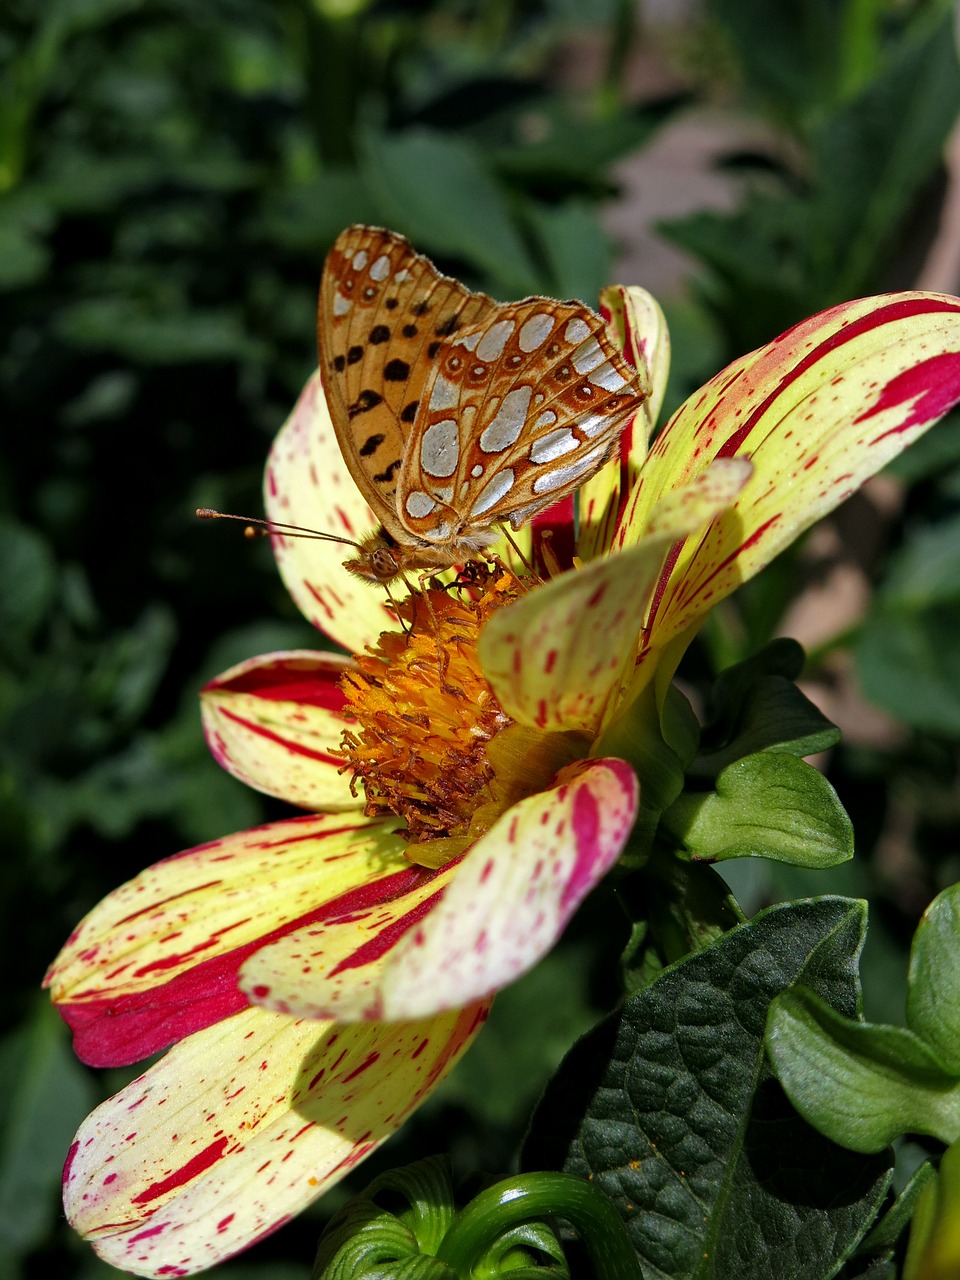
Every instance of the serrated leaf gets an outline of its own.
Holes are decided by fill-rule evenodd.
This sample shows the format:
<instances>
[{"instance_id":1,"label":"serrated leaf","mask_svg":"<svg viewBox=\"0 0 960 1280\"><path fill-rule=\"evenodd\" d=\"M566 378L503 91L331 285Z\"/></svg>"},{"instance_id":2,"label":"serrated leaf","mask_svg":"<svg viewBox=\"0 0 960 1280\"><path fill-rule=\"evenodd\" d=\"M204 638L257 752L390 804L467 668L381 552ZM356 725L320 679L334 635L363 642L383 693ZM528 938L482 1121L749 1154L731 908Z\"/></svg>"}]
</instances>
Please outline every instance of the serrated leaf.
<instances>
[{"instance_id":1,"label":"serrated leaf","mask_svg":"<svg viewBox=\"0 0 960 1280\"><path fill-rule=\"evenodd\" d=\"M724 769L716 779L715 790L707 793L685 790L663 816L662 825L678 842L683 854L697 860L719 861L738 857L763 857L807 867L833 866L853 855L853 832L851 822L830 783L815 768L789 754L763 752L745 757Z\"/></svg>"},{"instance_id":2,"label":"serrated leaf","mask_svg":"<svg viewBox=\"0 0 960 1280\"><path fill-rule=\"evenodd\" d=\"M802 978L850 1015L860 1007L856 965L863 934L864 906L849 899L822 898L771 908L703 952L675 964L573 1049L544 1095L522 1157L525 1169L560 1167L591 1180L619 1207L647 1280L737 1276L738 1280L811 1280L834 1275L875 1216L889 1179L889 1160L856 1156L817 1136L790 1108L764 1063L763 1028L770 999Z\"/></svg>"}]
</instances>

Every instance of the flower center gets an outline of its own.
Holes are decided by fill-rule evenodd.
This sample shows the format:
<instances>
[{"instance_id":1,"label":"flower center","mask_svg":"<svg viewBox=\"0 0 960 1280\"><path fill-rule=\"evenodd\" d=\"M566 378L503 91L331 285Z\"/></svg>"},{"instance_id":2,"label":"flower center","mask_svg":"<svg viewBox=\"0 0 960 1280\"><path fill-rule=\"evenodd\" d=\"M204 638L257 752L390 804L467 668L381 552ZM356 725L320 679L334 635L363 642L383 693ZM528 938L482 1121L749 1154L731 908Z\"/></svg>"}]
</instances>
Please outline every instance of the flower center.
<instances>
[{"instance_id":1,"label":"flower center","mask_svg":"<svg viewBox=\"0 0 960 1280\"><path fill-rule=\"evenodd\" d=\"M569 735L545 734L515 725L499 704L480 667L476 649L480 631L493 612L520 596L527 588L510 570L479 565L470 586L444 590L432 588L413 594L398 607L405 631L383 633L375 646L355 658L356 666L343 675L341 686L358 726L344 732L340 754L366 792L366 816L398 815L406 820L407 857L421 865L442 866L488 830L508 805L548 784L558 770L582 752L567 741Z\"/></svg>"}]
</instances>

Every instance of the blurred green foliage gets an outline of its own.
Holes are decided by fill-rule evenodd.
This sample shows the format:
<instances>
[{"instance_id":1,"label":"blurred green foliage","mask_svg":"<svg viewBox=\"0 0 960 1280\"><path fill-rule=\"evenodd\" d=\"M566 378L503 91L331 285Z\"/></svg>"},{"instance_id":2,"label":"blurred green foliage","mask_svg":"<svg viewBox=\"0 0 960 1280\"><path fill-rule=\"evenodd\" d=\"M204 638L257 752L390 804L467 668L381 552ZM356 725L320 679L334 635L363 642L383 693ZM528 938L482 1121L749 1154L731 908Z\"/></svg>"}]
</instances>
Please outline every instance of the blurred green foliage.
<instances>
[{"instance_id":1,"label":"blurred green foliage","mask_svg":"<svg viewBox=\"0 0 960 1280\"><path fill-rule=\"evenodd\" d=\"M960 107L960 88L946 2L939 0L707 0L675 41L649 47L628 0L414 0L6 0L0 22L0 377L4 447L0 470L0 824L6 917L2 961L16 976L0 1045L0 1273L15 1280L55 1271L64 1280L104 1280L109 1273L62 1223L57 1198L58 1169L77 1121L120 1077L86 1072L70 1057L65 1034L35 993L45 966L78 918L107 891L160 856L284 812L221 773L203 746L194 693L207 677L253 653L321 643L286 598L267 548L192 519L197 505L257 514L265 451L314 363L315 296L323 258L336 233L353 220L380 223L407 234L447 270L503 298L534 291L592 299L615 260L598 214L617 191L611 167L692 102L763 114L783 143L776 151L727 157L745 192L734 213L698 212L663 229L701 262L693 297L674 300L674 403L723 362L839 297L910 284L940 208L942 146ZM746 904L798 892L885 890L875 973L899 972L922 892L907 894L871 858L888 810L913 815L914 879L934 886L956 877L959 712L952 636L960 619L960 575L953 533L960 482L958 424L947 422L901 464L907 519L889 531L890 564L854 649L864 689L908 727L895 748L840 749L831 774L855 820L861 859L843 873L778 870L744 883ZM610 978L621 943L597 904L589 905L551 960L500 999L479 1047L382 1157L389 1164L450 1148L457 1162L502 1171L512 1160L534 1096L573 1038L616 998ZM796 572L784 561L717 619L689 666L693 684L766 642L797 586ZM233 1280L295 1280L308 1274L318 1223L343 1198L339 1194L222 1272ZM632 53L665 59L664 48L680 48L664 94L630 81Z\"/></svg>"}]
</instances>

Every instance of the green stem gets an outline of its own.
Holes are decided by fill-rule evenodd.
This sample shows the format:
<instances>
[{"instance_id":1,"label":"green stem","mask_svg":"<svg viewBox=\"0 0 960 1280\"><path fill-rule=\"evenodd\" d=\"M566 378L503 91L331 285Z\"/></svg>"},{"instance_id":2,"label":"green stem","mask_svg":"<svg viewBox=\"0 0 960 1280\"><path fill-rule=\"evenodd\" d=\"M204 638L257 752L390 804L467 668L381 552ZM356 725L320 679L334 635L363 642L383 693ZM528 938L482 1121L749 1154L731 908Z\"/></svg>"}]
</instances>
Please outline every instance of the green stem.
<instances>
[{"instance_id":1,"label":"green stem","mask_svg":"<svg viewBox=\"0 0 960 1280\"><path fill-rule=\"evenodd\" d=\"M612 1204L588 1182L568 1174L541 1172L516 1176L498 1183L478 1195L459 1214L437 1250L436 1257L450 1266L462 1277L470 1276L477 1261L505 1231L536 1218L554 1215L564 1218L576 1228L588 1252L597 1280L642 1280L642 1273L622 1220Z\"/></svg>"}]
</instances>

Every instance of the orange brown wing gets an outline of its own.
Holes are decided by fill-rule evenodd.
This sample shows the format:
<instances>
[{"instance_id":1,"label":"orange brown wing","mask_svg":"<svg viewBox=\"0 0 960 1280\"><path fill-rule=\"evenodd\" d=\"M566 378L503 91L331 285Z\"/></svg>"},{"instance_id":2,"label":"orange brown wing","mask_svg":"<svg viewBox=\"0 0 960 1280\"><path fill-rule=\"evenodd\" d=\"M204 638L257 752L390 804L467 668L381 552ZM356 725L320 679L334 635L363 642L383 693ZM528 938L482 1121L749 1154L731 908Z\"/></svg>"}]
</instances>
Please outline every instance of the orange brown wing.
<instances>
[{"instance_id":1,"label":"orange brown wing","mask_svg":"<svg viewBox=\"0 0 960 1280\"><path fill-rule=\"evenodd\" d=\"M463 325L479 323L496 304L485 295L473 293L459 282L443 275L403 237L382 229L358 225L341 232L326 259L321 283L318 328L322 377L333 424L347 467L377 518L400 543L411 540L395 509L398 475L439 347L444 337Z\"/></svg>"},{"instance_id":2,"label":"orange brown wing","mask_svg":"<svg viewBox=\"0 0 960 1280\"><path fill-rule=\"evenodd\" d=\"M440 344L403 455L396 498L398 515L410 533L424 540L441 542L471 535L508 518L515 529L578 487L607 461L622 430L650 392L648 386L608 338L602 318L580 303L531 298L508 305L492 304L479 325L465 325Z\"/></svg>"}]
</instances>

